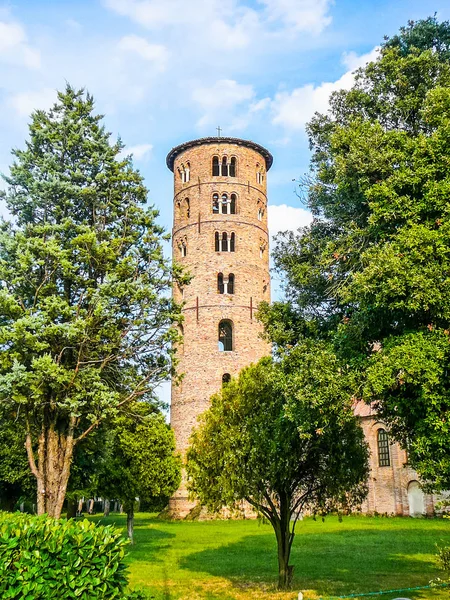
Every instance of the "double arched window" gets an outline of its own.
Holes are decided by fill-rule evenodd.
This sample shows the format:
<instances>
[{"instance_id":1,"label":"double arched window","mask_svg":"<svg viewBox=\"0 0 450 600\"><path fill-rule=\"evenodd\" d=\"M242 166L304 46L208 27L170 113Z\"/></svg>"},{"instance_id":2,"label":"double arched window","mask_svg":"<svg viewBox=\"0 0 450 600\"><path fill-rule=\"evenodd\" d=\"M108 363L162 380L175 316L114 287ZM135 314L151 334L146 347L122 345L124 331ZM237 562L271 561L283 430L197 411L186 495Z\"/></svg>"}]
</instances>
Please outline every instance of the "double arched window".
<instances>
[{"instance_id":1,"label":"double arched window","mask_svg":"<svg viewBox=\"0 0 450 600\"><path fill-rule=\"evenodd\" d=\"M235 252L235 233L233 232L229 234L226 232L221 233L216 231L215 234L215 252Z\"/></svg>"},{"instance_id":2,"label":"double arched window","mask_svg":"<svg viewBox=\"0 0 450 600\"><path fill-rule=\"evenodd\" d=\"M218 331L218 347L220 352L227 351L233 351L233 323L229 320L223 320L219 322Z\"/></svg>"},{"instance_id":3,"label":"double arched window","mask_svg":"<svg viewBox=\"0 0 450 600\"><path fill-rule=\"evenodd\" d=\"M256 181L258 184L262 184L264 180L264 168L257 163L256 166Z\"/></svg>"},{"instance_id":4,"label":"double arched window","mask_svg":"<svg viewBox=\"0 0 450 600\"><path fill-rule=\"evenodd\" d=\"M186 183L189 182L190 178L190 164L188 161L185 166L185 164L181 164L178 170L182 183Z\"/></svg>"},{"instance_id":5,"label":"double arched window","mask_svg":"<svg viewBox=\"0 0 450 600\"><path fill-rule=\"evenodd\" d=\"M187 255L187 238L186 236L178 240L177 244L180 252L180 256L182 257L186 257Z\"/></svg>"},{"instance_id":6,"label":"double arched window","mask_svg":"<svg viewBox=\"0 0 450 600\"><path fill-rule=\"evenodd\" d=\"M378 463L380 467L390 466L390 458L389 439L387 433L384 429L378 429L377 435L378 457Z\"/></svg>"},{"instance_id":7,"label":"double arched window","mask_svg":"<svg viewBox=\"0 0 450 600\"><path fill-rule=\"evenodd\" d=\"M219 193L215 192L212 198L212 208L213 214L236 214L236 207L237 197L235 193L233 193L229 196L227 193L223 193L219 200Z\"/></svg>"},{"instance_id":8,"label":"double arched window","mask_svg":"<svg viewBox=\"0 0 450 600\"><path fill-rule=\"evenodd\" d=\"M213 156L212 161L212 176L221 176L228 177L226 176L234 177L236 176L237 168L237 164L236 157L232 157L229 161L227 156L223 156L220 160L218 156Z\"/></svg>"},{"instance_id":9,"label":"double arched window","mask_svg":"<svg viewBox=\"0 0 450 600\"><path fill-rule=\"evenodd\" d=\"M219 273L217 277L217 285L219 294L234 294L234 274L230 273L227 278L226 276L224 277L223 273Z\"/></svg>"}]
</instances>

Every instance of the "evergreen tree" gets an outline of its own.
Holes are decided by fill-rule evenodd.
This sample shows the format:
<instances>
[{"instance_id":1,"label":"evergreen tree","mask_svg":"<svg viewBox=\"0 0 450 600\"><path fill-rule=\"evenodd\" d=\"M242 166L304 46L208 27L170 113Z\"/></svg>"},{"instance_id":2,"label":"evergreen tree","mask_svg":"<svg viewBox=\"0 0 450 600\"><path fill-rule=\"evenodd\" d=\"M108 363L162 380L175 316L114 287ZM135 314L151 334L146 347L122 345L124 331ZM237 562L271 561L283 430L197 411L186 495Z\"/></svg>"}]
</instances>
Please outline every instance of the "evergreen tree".
<instances>
[{"instance_id":1,"label":"evergreen tree","mask_svg":"<svg viewBox=\"0 0 450 600\"><path fill-rule=\"evenodd\" d=\"M101 122L102 117L95 114L93 96L68 86L51 110L33 112L25 149L12 151L15 158L10 170L6 200L14 221L2 225L0 239L0 402L20 415L31 471L37 479L37 512L59 517L66 492L74 447L104 419L110 417L132 400L152 398L155 384L166 378L170 370L170 343L176 335L170 324L179 318L179 310L170 300L171 270L162 250L163 230L156 222L157 211L146 207L147 192L140 174L133 168L131 158L121 156L122 142L112 143Z\"/></svg>"}]
</instances>

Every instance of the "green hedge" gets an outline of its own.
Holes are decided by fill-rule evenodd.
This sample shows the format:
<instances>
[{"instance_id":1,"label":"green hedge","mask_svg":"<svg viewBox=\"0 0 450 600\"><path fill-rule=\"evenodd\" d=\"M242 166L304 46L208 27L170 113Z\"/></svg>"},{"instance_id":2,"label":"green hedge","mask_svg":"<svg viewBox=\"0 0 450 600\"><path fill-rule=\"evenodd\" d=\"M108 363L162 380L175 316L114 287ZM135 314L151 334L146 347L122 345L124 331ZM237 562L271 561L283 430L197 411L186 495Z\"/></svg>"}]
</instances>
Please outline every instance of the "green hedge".
<instances>
[{"instance_id":1,"label":"green hedge","mask_svg":"<svg viewBox=\"0 0 450 600\"><path fill-rule=\"evenodd\" d=\"M0 513L0 599L5 600L52 600L59 599L95 600L119 599L137 597L133 594L129 595L124 591L127 584L126 568L124 564L125 548L128 543L121 535L119 531L111 526L97 526L89 521L57 520L46 517L39 517L17 513Z\"/></svg>"}]
</instances>

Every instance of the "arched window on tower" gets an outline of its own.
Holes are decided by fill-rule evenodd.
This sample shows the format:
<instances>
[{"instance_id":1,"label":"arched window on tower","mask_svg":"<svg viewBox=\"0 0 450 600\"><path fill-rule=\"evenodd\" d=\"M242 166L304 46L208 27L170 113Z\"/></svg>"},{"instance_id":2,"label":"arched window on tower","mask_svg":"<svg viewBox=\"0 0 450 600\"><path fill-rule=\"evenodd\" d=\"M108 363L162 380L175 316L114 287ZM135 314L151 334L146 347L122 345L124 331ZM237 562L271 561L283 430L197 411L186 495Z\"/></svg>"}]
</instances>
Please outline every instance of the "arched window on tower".
<instances>
[{"instance_id":1,"label":"arched window on tower","mask_svg":"<svg viewBox=\"0 0 450 600\"><path fill-rule=\"evenodd\" d=\"M229 169L229 173L230 177L235 177L236 175L236 158L234 157L232 157L230 162Z\"/></svg>"},{"instance_id":2,"label":"arched window on tower","mask_svg":"<svg viewBox=\"0 0 450 600\"><path fill-rule=\"evenodd\" d=\"M229 250L230 252L234 252L235 250L235 233L233 232L230 237L230 245Z\"/></svg>"},{"instance_id":3,"label":"arched window on tower","mask_svg":"<svg viewBox=\"0 0 450 600\"><path fill-rule=\"evenodd\" d=\"M231 320L223 320L219 322L218 333L218 341L219 351L233 351L233 328Z\"/></svg>"},{"instance_id":4,"label":"arched window on tower","mask_svg":"<svg viewBox=\"0 0 450 600\"><path fill-rule=\"evenodd\" d=\"M228 170L227 157L224 156L222 159L222 164L221 175L224 176L228 176Z\"/></svg>"},{"instance_id":5,"label":"arched window on tower","mask_svg":"<svg viewBox=\"0 0 450 600\"><path fill-rule=\"evenodd\" d=\"M186 218L189 219L190 217L190 202L189 198L186 198L185 201L185 210Z\"/></svg>"},{"instance_id":6,"label":"arched window on tower","mask_svg":"<svg viewBox=\"0 0 450 600\"><path fill-rule=\"evenodd\" d=\"M219 176L219 160L218 156L214 156L212 160L212 176Z\"/></svg>"},{"instance_id":7,"label":"arched window on tower","mask_svg":"<svg viewBox=\"0 0 450 600\"><path fill-rule=\"evenodd\" d=\"M389 439L387 433L384 429L378 429L377 435L378 457L378 463L380 467L386 467L390 466L390 460Z\"/></svg>"},{"instance_id":8,"label":"arched window on tower","mask_svg":"<svg viewBox=\"0 0 450 600\"><path fill-rule=\"evenodd\" d=\"M213 195L212 202L212 206L213 214L219 214L219 195L218 193L214 193Z\"/></svg>"},{"instance_id":9,"label":"arched window on tower","mask_svg":"<svg viewBox=\"0 0 450 600\"><path fill-rule=\"evenodd\" d=\"M222 235L222 239L221 248L222 252L227 252L228 250L228 236L226 232L223 232Z\"/></svg>"},{"instance_id":10,"label":"arched window on tower","mask_svg":"<svg viewBox=\"0 0 450 600\"><path fill-rule=\"evenodd\" d=\"M230 197L230 214L236 214L236 194L232 193Z\"/></svg>"},{"instance_id":11,"label":"arched window on tower","mask_svg":"<svg viewBox=\"0 0 450 600\"><path fill-rule=\"evenodd\" d=\"M184 176L184 182L186 183L190 181L190 163L188 162L185 169Z\"/></svg>"},{"instance_id":12,"label":"arched window on tower","mask_svg":"<svg viewBox=\"0 0 450 600\"><path fill-rule=\"evenodd\" d=\"M217 283L218 293L220 294L224 294L224 282L223 273L218 273L217 279Z\"/></svg>"},{"instance_id":13,"label":"arched window on tower","mask_svg":"<svg viewBox=\"0 0 450 600\"><path fill-rule=\"evenodd\" d=\"M256 181L258 184L261 183L260 175L260 166L258 162L256 165Z\"/></svg>"},{"instance_id":14,"label":"arched window on tower","mask_svg":"<svg viewBox=\"0 0 450 600\"><path fill-rule=\"evenodd\" d=\"M227 384L231 381L231 375L228 373L224 373L222 376L222 384L223 386Z\"/></svg>"},{"instance_id":15,"label":"arched window on tower","mask_svg":"<svg viewBox=\"0 0 450 600\"><path fill-rule=\"evenodd\" d=\"M228 277L228 279L226 293L230 294L234 294L234 283L235 279L234 274L230 273Z\"/></svg>"},{"instance_id":16,"label":"arched window on tower","mask_svg":"<svg viewBox=\"0 0 450 600\"><path fill-rule=\"evenodd\" d=\"M228 195L225 193L223 193L221 199L221 213L224 214L228 214Z\"/></svg>"},{"instance_id":17,"label":"arched window on tower","mask_svg":"<svg viewBox=\"0 0 450 600\"><path fill-rule=\"evenodd\" d=\"M219 232L216 231L215 234L215 251L218 252L220 251L220 241Z\"/></svg>"}]
</instances>

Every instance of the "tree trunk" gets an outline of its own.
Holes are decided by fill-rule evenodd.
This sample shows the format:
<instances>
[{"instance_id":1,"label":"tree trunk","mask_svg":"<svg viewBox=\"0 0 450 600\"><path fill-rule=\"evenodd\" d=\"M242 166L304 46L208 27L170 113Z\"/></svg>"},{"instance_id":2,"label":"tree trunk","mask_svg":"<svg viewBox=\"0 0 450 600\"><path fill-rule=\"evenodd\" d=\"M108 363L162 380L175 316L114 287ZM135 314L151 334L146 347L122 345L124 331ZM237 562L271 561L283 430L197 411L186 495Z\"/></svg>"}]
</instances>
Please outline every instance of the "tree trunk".
<instances>
[{"instance_id":1,"label":"tree trunk","mask_svg":"<svg viewBox=\"0 0 450 600\"><path fill-rule=\"evenodd\" d=\"M68 498L67 503L67 508L66 517L67 519L71 519L76 518L77 510L77 505L78 503L76 499L72 498Z\"/></svg>"},{"instance_id":2,"label":"tree trunk","mask_svg":"<svg viewBox=\"0 0 450 600\"><path fill-rule=\"evenodd\" d=\"M131 501L128 506L127 509L127 529L128 537L130 541L131 544L134 544L134 501Z\"/></svg>"},{"instance_id":3,"label":"tree trunk","mask_svg":"<svg viewBox=\"0 0 450 600\"><path fill-rule=\"evenodd\" d=\"M109 516L110 512L110 501L109 499L105 499L104 504L104 516L107 517Z\"/></svg>"},{"instance_id":4,"label":"tree trunk","mask_svg":"<svg viewBox=\"0 0 450 600\"><path fill-rule=\"evenodd\" d=\"M26 446L30 468L37 481L37 511L39 515L46 514L57 519L60 518L66 493L74 447L74 436L75 418L71 418L67 432L62 433L58 431L55 422L44 421L38 441L38 460L36 464L33 449L30 428L27 428Z\"/></svg>"},{"instance_id":5,"label":"tree trunk","mask_svg":"<svg viewBox=\"0 0 450 600\"><path fill-rule=\"evenodd\" d=\"M278 558L278 587L280 590L289 589L292 582L294 566L289 565L290 555L294 534L290 529L290 523L291 513L289 507L289 503L287 499L281 499L280 504L280 512L279 519L272 524L275 530L277 542Z\"/></svg>"}]
</instances>

